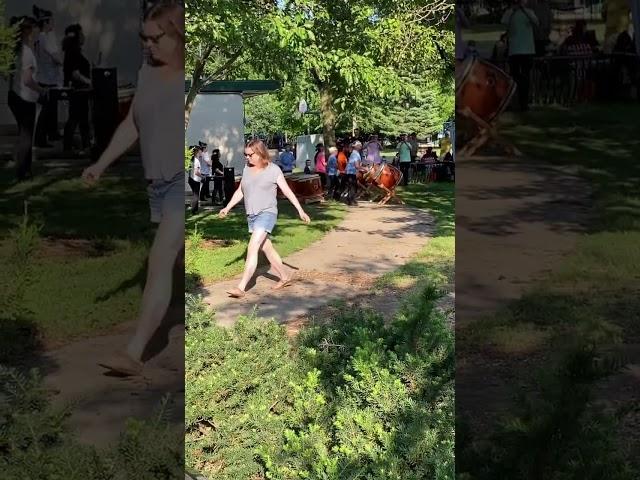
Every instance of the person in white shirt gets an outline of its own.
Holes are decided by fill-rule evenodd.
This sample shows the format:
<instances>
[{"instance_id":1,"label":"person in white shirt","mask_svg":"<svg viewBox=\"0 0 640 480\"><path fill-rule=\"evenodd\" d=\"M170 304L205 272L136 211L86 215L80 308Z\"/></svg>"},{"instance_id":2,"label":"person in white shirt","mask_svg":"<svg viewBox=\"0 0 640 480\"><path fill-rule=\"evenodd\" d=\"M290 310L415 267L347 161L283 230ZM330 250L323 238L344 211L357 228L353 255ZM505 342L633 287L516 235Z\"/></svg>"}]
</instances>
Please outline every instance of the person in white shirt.
<instances>
[{"instance_id":1,"label":"person in white shirt","mask_svg":"<svg viewBox=\"0 0 640 480\"><path fill-rule=\"evenodd\" d=\"M37 21L40 32L35 45L35 54L38 65L37 80L40 86L50 88L62 85L62 65L63 61L57 36L54 30L54 21L52 13L34 6L33 11ZM60 139L58 130L57 107L57 101L49 99L43 106L36 128L35 144L39 147L50 147L47 141L56 141Z\"/></svg>"},{"instance_id":2,"label":"person in white shirt","mask_svg":"<svg viewBox=\"0 0 640 480\"><path fill-rule=\"evenodd\" d=\"M198 146L193 146L193 155L189 179L188 181L193 193L193 198L191 204L191 212L194 214L198 212L199 202L202 190L202 182L203 178L202 169L202 147Z\"/></svg>"},{"instance_id":3,"label":"person in white shirt","mask_svg":"<svg viewBox=\"0 0 640 480\"><path fill-rule=\"evenodd\" d=\"M210 191L210 183L211 179L212 171L211 167L212 163L208 150L208 145L202 142L198 142L202 152L200 165L202 176L201 182L202 182L200 198L201 201L205 201L206 199L211 198Z\"/></svg>"},{"instance_id":4,"label":"person in white shirt","mask_svg":"<svg viewBox=\"0 0 640 480\"><path fill-rule=\"evenodd\" d=\"M8 105L17 122L19 131L19 137L16 154L17 176L18 182L33 176L31 171L32 163L33 141L36 118L36 106L41 95L46 95L47 89L39 85L35 80L37 73L37 62L33 52L35 40L40 32L36 22L32 17L13 17L10 25L17 25L18 37L15 52L16 59L14 72L11 76L8 97Z\"/></svg>"}]
</instances>

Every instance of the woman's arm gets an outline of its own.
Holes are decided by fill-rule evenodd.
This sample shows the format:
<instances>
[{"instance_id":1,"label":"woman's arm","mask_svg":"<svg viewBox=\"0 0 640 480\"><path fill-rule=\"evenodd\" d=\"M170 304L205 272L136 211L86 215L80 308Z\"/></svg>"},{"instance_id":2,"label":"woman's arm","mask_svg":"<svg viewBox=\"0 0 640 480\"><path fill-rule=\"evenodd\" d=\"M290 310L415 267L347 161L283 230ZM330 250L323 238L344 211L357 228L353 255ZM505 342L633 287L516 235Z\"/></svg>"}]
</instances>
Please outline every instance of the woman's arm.
<instances>
[{"instance_id":1,"label":"woman's arm","mask_svg":"<svg viewBox=\"0 0 640 480\"><path fill-rule=\"evenodd\" d=\"M106 169L126 152L135 142L139 138L139 133L133 117L133 108L130 108L127 115L117 128L108 146L102 154L97 162L89 167L84 171L82 176L86 181L93 182L97 180Z\"/></svg>"},{"instance_id":2,"label":"woman's arm","mask_svg":"<svg viewBox=\"0 0 640 480\"><path fill-rule=\"evenodd\" d=\"M238 204L243 198L242 185L240 185L234 193L227 206L219 212L219 217L222 218L226 217L230 210Z\"/></svg>"},{"instance_id":3,"label":"woman's arm","mask_svg":"<svg viewBox=\"0 0 640 480\"><path fill-rule=\"evenodd\" d=\"M47 89L41 86L37 83L33 77L34 69L31 67L24 70L22 76L22 83L31 89L40 93L45 93Z\"/></svg>"},{"instance_id":4,"label":"woman's arm","mask_svg":"<svg viewBox=\"0 0 640 480\"><path fill-rule=\"evenodd\" d=\"M310 218L304 211L297 198L287 183L285 179L283 174L279 174L277 180L277 184L281 191L297 210L301 219L306 223L310 223Z\"/></svg>"}]
</instances>

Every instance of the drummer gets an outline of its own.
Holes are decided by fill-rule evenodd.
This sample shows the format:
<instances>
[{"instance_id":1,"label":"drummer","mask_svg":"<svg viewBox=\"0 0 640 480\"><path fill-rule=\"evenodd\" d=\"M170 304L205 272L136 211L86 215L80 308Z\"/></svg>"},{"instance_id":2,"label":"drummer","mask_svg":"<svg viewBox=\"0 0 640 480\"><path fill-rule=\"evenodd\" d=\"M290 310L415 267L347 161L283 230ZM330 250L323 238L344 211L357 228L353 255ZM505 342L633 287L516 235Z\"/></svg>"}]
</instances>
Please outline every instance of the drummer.
<instances>
[{"instance_id":1,"label":"drummer","mask_svg":"<svg viewBox=\"0 0 640 480\"><path fill-rule=\"evenodd\" d=\"M216 203L219 197L219 203L224 203L224 191L223 187L224 179L224 167L220 159L220 149L214 149L211 154L211 158L214 189L213 187L212 202Z\"/></svg>"},{"instance_id":2,"label":"drummer","mask_svg":"<svg viewBox=\"0 0 640 480\"><path fill-rule=\"evenodd\" d=\"M200 165L202 177L202 183L200 193L200 200L204 201L209 198L211 198L209 185L211 181L212 175L212 169L211 171L212 162L210 156L208 152L208 145L200 140L197 145L200 147L201 155L201 165Z\"/></svg>"}]
</instances>

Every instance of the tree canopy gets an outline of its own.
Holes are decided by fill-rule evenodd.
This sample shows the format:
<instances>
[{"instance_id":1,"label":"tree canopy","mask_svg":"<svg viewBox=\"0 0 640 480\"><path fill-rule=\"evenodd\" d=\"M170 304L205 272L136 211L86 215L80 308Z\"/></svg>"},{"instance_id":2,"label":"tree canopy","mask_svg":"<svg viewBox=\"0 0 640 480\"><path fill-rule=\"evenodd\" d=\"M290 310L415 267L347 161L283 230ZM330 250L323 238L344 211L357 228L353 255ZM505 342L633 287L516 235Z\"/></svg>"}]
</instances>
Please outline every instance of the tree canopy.
<instances>
[{"instance_id":1,"label":"tree canopy","mask_svg":"<svg viewBox=\"0 0 640 480\"><path fill-rule=\"evenodd\" d=\"M454 41L452 16L454 1L434 0L241 0L197 0L187 2L188 45L187 70L195 79L186 106L188 111L198 88L209 80L237 75L255 75L284 81L286 92L280 94L280 98L289 98L295 106L295 98L305 98L319 110L325 142L334 143L336 126L368 110L379 116L385 115L384 105L391 105L391 118L398 115L392 112L409 104L413 111L411 118L417 122L443 108L436 92L445 92L453 98L453 54ZM372 109L372 100L380 104L378 110ZM433 100L435 105L425 105Z\"/></svg>"}]
</instances>

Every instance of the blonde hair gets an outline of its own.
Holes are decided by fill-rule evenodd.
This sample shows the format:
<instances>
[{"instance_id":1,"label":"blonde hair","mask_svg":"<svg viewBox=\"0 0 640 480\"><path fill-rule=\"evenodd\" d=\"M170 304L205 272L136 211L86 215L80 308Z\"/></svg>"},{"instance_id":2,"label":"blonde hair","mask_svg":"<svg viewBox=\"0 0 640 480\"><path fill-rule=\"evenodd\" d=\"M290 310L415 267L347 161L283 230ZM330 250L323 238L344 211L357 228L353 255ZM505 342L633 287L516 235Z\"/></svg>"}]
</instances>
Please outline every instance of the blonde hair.
<instances>
[{"instance_id":1,"label":"blonde hair","mask_svg":"<svg viewBox=\"0 0 640 480\"><path fill-rule=\"evenodd\" d=\"M338 149L334 146L333 146L329 148L329 153L332 154L336 154L338 151Z\"/></svg>"},{"instance_id":2,"label":"blonde hair","mask_svg":"<svg viewBox=\"0 0 640 480\"><path fill-rule=\"evenodd\" d=\"M263 167L267 166L271 161L270 155L268 150L264 142L259 139L254 139L247 142L246 148L251 148L258 156L261 159Z\"/></svg>"},{"instance_id":3,"label":"blonde hair","mask_svg":"<svg viewBox=\"0 0 640 480\"><path fill-rule=\"evenodd\" d=\"M171 36L178 39L185 46L185 18L184 9L180 4L175 1L167 0L162 0L149 8L145 14L144 21L155 21L162 30Z\"/></svg>"}]
</instances>

